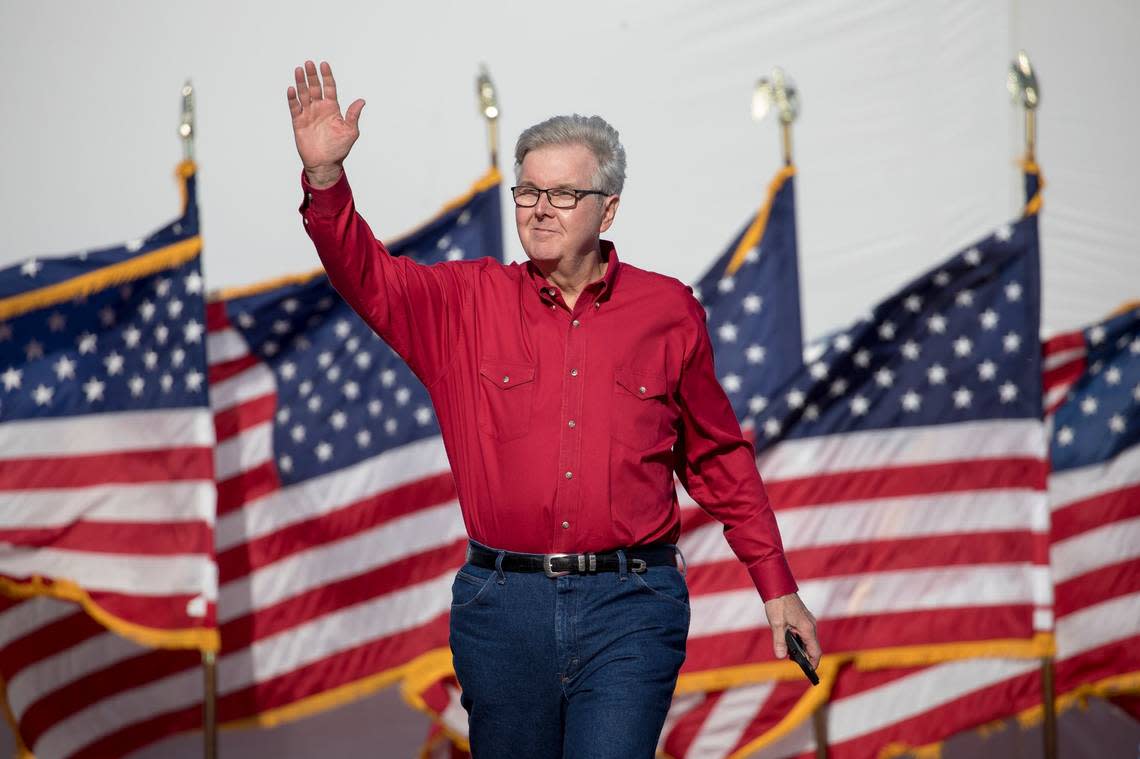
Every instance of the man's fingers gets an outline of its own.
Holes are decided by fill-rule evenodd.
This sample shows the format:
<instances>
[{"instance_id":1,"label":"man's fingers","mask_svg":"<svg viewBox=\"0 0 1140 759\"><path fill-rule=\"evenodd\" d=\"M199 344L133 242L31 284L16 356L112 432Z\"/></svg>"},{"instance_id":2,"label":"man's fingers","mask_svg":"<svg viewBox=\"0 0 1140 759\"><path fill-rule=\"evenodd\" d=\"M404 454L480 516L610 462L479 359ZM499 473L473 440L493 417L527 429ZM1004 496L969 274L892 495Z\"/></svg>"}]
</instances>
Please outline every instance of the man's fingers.
<instances>
[{"instance_id":1,"label":"man's fingers","mask_svg":"<svg viewBox=\"0 0 1140 759\"><path fill-rule=\"evenodd\" d=\"M298 103L303 110L308 107L310 103L310 95L304 71L301 67L295 67L295 84Z\"/></svg>"},{"instance_id":2,"label":"man's fingers","mask_svg":"<svg viewBox=\"0 0 1140 759\"><path fill-rule=\"evenodd\" d=\"M305 73L309 91L310 98L313 100L318 100L322 99L322 90L320 80L315 63L311 60L305 62Z\"/></svg>"},{"instance_id":3,"label":"man's fingers","mask_svg":"<svg viewBox=\"0 0 1140 759\"><path fill-rule=\"evenodd\" d=\"M345 116L345 120L350 126L357 127L361 113L365 105L365 101L362 99L358 99L348 106Z\"/></svg>"},{"instance_id":4,"label":"man's fingers","mask_svg":"<svg viewBox=\"0 0 1140 759\"><path fill-rule=\"evenodd\" d=\"M322 60L320 67L321 77L323 81L323 97L329 100L336 101L337 97L336 86L330 64Z\"/></svg>"},{"instance_id":5,"label":"man's fingers","mask_svg":"<svg viewBox=\"0 0 1140 759\"><path fill-rule=\"evenodd\" d=\"M287 100L291 116L295 118L301 114L302 110L299 102L297 98L297 93L295 87L291 86L287 88Z\"/></svg>"},{"instance_id":6,"label":"man's fingers","mask_svg":"<svg viewBox=\"0 0 1140 759\"><path fill-rule=\"evenodd\" d=\"M787 657L787 646L785 640L785 632L787 625L781 623L772 626L774 655L780 659Z\"/></svg>"},{"instance_id":7,"label":"man's fingers","mask_svg":"<svg viewBox=\"0 0 1140 759\"><path fill-rule=\"evenodd\" d=\"M822 655L822 651L814 625L811 630L801 634L805 644L805 648L809 659L812 663L813 668L817 668Z\"/></svg>"}]
</instances>

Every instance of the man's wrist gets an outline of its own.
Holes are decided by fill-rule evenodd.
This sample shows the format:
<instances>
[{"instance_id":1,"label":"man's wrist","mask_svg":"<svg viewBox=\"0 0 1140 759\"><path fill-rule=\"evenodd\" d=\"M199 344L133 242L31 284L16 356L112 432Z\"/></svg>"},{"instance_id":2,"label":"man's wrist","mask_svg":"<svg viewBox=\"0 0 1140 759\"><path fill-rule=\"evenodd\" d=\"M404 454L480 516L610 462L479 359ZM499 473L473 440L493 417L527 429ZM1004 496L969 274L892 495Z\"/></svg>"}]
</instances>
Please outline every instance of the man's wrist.
<instances>
[{"instance_id":1,"label":"man's wrist","mask_svg":"<svg viewBox=\"0 0 1140 759\"><path fill-rule=\"evenodd\" d=\"M341 164L332 164L332 165L309 167L304 167L306 178L311 187L320 190L326 189L336 184L343 173L343 168Z\"/></svg>"}]
</instances>

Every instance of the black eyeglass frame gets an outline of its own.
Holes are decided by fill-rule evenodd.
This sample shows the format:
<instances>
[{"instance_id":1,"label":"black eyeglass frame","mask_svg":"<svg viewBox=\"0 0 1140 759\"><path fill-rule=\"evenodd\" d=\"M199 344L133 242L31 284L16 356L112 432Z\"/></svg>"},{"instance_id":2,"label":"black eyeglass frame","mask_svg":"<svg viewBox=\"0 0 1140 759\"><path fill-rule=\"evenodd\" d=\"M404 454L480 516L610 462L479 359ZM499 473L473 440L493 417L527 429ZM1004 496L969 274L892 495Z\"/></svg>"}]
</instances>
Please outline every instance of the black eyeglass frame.
<instances>
[{"instance_id":1,"label":"black eyeglass frame","mask_svg":"<svg viewBox=\"0 0 1140 759\"><path fill-rule=\"evenodd\" d=\"M549 204L553 207L562 210L572 210L576 208L581 199L588 195L594 195L609 196L607 192L599 190L587 190L561 187L551 188L539 188L531 186L514 186L510 189L515 205L522 208L531 208L537 205L542 194L546 193ZM551 191L574 192L574 203L570 206L557 206L550 195ZM521 189L535 192L535 203L528 205L520 203L516 191Z\"/></svg>"}]
</instances>

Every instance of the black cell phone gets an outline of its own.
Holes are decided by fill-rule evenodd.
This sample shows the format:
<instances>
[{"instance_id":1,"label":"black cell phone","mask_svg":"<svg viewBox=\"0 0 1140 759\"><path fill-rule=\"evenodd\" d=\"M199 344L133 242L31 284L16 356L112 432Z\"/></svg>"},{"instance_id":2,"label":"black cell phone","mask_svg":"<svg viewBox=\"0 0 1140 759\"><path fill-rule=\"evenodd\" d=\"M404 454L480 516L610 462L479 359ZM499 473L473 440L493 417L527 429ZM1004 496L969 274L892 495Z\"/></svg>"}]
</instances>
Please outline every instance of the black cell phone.
<instances>
[{"instance_id":1,"label":"black cell phone","mask_svg":"<svg viewBox=\"0 0 1140 759\"><path fill-rule=\"evenodd\" d=\"M819 684L819 679L806 653L802 640L790 627L785 630L785 640L787 647L789 657L800 666L805 675L814 686Z\"/></svg>"}]
</instances>

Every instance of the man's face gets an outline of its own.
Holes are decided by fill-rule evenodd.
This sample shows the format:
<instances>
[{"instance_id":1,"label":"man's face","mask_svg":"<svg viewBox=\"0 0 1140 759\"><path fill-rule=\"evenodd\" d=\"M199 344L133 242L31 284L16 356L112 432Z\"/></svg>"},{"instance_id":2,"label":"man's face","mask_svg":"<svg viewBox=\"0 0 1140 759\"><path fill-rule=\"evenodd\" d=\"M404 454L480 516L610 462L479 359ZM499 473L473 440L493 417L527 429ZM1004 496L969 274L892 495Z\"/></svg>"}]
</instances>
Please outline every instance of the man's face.
<instances>
[{"instance_id":1,"label":"man's face","mask_svg":"<svg viewBox=\"0 0 1140 759\"><path fill-rule=\"evenodd\" d=\"M619 200L617 196L588 195L581 197L576 208L564 209L551 207L547 195L542 193L536 206L529 208L516 207L515 214L519 238L528 257L535 262L553 263L568 257L585 254L598 248L598 236L611 226ZM597 189L592 184L598 165L593 153L583 144L548 145L528 152L522 163L518 185L544 189L567 188L586 190Z\"/></svg>"}]
</instances>

